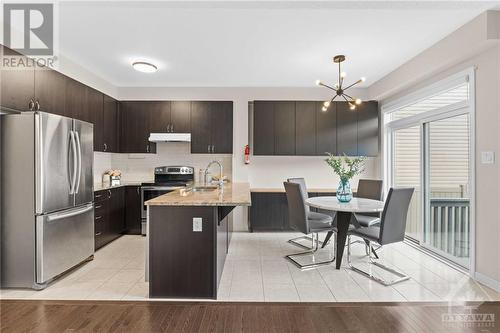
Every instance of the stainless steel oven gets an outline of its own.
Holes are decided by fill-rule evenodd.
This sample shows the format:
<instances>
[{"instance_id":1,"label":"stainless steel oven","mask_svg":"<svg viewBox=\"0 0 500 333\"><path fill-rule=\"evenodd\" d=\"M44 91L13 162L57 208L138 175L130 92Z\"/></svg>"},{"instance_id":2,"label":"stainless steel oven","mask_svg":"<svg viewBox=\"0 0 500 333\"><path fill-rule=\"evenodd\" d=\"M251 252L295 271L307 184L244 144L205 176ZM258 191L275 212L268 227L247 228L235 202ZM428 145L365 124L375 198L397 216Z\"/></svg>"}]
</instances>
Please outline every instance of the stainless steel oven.
<instances>
[{"instance_id":1,"label":"stainless steel oven","mask_svg":"<svg viewBox=\"0 0 500 333\"><path fill-rule=\"evenodd\" d=\"M155 183L143 183L141 187L141 196L142 208L141 212L142 220L141 231L144 236L146 234L147 212L147 207L144 203L149 200L184 187L194 180L194 168L186 166L164 166L155 168Z\"/></svg>"}]
</instances>

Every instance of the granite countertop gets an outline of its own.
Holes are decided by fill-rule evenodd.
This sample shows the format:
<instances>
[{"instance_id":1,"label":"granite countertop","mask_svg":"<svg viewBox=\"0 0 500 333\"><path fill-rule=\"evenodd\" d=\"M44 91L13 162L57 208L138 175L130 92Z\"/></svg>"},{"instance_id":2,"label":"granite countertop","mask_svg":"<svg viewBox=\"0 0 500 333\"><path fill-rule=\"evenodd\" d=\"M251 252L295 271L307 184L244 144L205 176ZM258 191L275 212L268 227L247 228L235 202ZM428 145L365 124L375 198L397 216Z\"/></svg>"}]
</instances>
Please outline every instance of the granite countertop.
<instances>
[{"instance_id":1,"label":"granite countertop","mask_svg":"<svg viewBox=\"0 0 500 333\"><path fill-rule=\"evenodd\" d=\"M251 204L250 187L248 183L225 183L222 189L216 189L211 191L201 192L193 192L188 189L180 189L160 196L145 202L146 205L153 206L250 206Z\"/></svg>"},{"instance_id":2,"label":"granite countertop","mask_svg":"<svg viewBox=\"0 0 500 333\"><path fill-rule=\"evenodd\" d=\"M139 186L143 183L140 181L120 181L122 182L118 185L111 186L110 184L95 183L93 186L94 186L94 192L115 188L127 186Z\"/></svg>"},{"instance_id":3,"label":"granite countertop","mask_svg":"<svg viewBox=\"0 0 500 333\"><path fill-rule=\"evenodd\" d=\"M251 192L260 193L284 193L285 191L284 187L280 188L251 188ZM336 193L336 189L330 188L332 189L320 188L309 188L306 190L310 193Z\"/></svg>"}]
</instances>

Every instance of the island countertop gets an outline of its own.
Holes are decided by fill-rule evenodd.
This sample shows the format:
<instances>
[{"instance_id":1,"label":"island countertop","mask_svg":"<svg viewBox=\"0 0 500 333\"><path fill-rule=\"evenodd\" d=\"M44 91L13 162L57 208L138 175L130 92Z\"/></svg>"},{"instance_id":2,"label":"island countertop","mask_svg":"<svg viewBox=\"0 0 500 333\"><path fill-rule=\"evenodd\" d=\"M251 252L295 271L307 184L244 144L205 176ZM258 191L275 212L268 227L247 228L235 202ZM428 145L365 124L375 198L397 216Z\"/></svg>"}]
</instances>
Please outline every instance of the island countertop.
<instances>
[{"instance_id":1,"label":"island countertop","mask_svg":"<svg viewBox=\"0 0 500 333\"><path fill-rule=\"evenodd\" d=\"M246 183L225 183L222 189L216 189L212 191L200 192L189 191L189 189L179 189L152 199L145 202L146 205L153 206L251 206L250 184Z\"/></svg>"}]
</instances>

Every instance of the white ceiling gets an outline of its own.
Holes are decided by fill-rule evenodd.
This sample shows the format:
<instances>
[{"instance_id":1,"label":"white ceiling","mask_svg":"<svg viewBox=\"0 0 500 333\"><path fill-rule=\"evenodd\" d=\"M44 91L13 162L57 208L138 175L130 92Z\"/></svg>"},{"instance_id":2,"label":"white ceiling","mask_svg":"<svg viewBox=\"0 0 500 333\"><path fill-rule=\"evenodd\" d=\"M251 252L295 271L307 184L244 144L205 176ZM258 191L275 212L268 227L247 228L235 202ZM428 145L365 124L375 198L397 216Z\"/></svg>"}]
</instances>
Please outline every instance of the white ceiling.
<instances>
[{"instance_id":1,"label":"white ceiling","mask_svg":"<svg viewBox=\"0 0 500 333\"><path fill-rule=\"evenodd\" d=\"M236 1L220 2L200 1L166 2L61 2L59 8L59 33L60 53L117 86L195 86L199 87L260 86L304 87L313 86L316 79L332 82L336 80L336 69L331 61L333 55L341 53L347 56L345 67L348 83L362 76L368 77L365 87L376 81L485 10L491 3L403 3L311 1L276 2L272 1ZM153 75L135 72L129 64L135 60L151 60L161 69Z\"/></svg>"}]
</instances>

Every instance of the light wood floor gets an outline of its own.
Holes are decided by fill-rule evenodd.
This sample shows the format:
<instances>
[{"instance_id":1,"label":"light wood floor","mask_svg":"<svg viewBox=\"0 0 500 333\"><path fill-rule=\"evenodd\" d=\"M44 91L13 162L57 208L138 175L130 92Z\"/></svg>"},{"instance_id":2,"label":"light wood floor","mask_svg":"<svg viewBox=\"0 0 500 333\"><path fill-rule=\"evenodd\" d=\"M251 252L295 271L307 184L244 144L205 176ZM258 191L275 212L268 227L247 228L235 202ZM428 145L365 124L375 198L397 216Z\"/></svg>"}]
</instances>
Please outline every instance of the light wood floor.
<instances>
[{"instance_id":1,"label":"light wood floor","mask_svg":"<svg viewBox=\"0 0 500 333\"><path fill-rule=\"evenodd\" d=\"M451 306L446 303L262 303L230 303L110 301L44 301L22 300L2 300L0 304L0 332L166 332L348 332L496 332L500 332L500 302L466 303ZM449 321L451 315L470 314L477 315L464 321Z\"/></svg>"}]
</instances>

